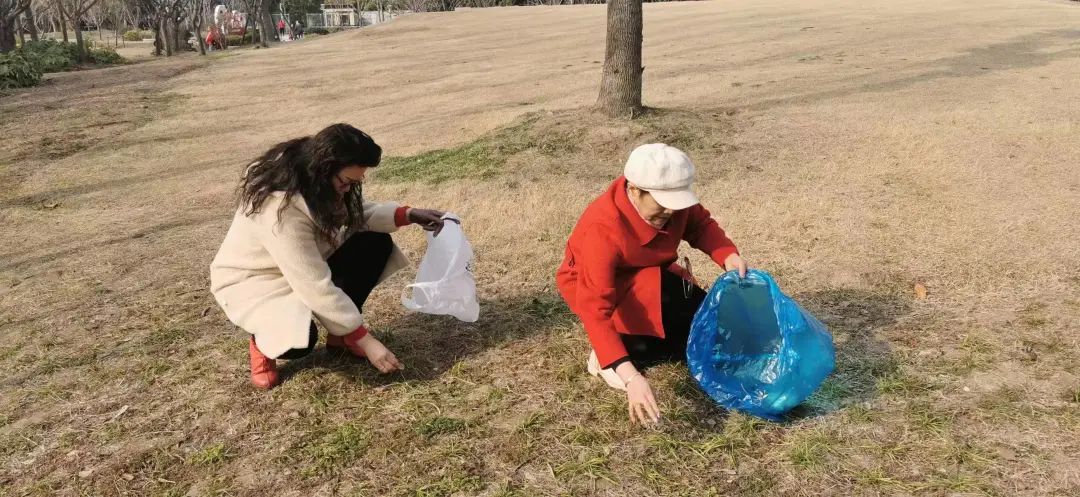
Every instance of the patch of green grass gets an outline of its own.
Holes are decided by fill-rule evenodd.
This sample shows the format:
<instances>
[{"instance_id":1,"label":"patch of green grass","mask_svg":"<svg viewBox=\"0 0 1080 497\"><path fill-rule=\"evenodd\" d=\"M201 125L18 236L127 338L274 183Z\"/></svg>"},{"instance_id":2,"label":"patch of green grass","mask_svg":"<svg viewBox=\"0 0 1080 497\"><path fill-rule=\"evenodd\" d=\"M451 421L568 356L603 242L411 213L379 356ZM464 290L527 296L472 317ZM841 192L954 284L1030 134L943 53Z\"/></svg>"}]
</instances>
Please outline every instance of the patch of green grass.
<instances>
[{"instance_id":1,"label":"patch of green grass","mask_svg":"<svg viewBox=\"0 0 1080 497\"><path fill-rule=\"evenodd\" d=\"M600 451L593 449L586 449L580 452L576 460L565 462L554 469L555 477L566 482L581 478L586 478L590 480L604 480L614 484L616 482L613 474L608 466L610 458L610 452L606 450Z\"/></svg>"},{"instance_id":2,"label":"patch of green grass","mask_svg":"<svg viewBox=\"0 0 1080 497\"><path fill-rule=\"evenodd\" d=\"M945 433L951 426L954 416L950 413L939 409L927 401L918 401L910 403L907 407L906 414L909 420L915 428L924 433L934 435L940 435Z\"/></svg>"},{"instance_id":3,"label":"patch of green grass","mask_svg":"<svg viewBox=\"0 0 1080 497\"><path fill-rule=\"evenodd\" d=\"M555 297L549 297L541 298L537 297L530 300L525 307L525 313L536 319L548 321L570 321L573 315L566 304L561 298Z\"/></svg>"},{"instance_id":4,"label":"patch of green grass","mask_svg":"<svg viewBox=\"0 0 1080 497\"><path fill-rule=\"evenodd\" d=\"M145 383L149 385L153 384L165 375L170 369L170 365L166 360L159 358L149 358L140 365L139 378Z\"/></svg>"},{"instance_id":5,"label":"patch of green grass","mask_svg":"<svg viewBox=\"0 0 1080 497\"><path fill-rule=\"evenodd\" d=\"M1024 399L1024 393L1022 389L1018 387L1004 385L995 390L984 394L979 399L976 404L979 413L997 419L1012 419L1018 416L1022 407L1022 403Z\"/></svg>"},{"instance_id":6,"label":"patch of green grass","mask_svg":"<svg viewBox=\"0 0 1080 497\"><path fill-rule=\"evenodd\" d=\"M842 378L833 376L826 379L814 394L807 401L810 405L831 411L837 409L843 404L844 400L852 394L853 390L852 386Z\"/></svg>"},{"instance_id":7,"label":"patch of green grass","mask_svg":"<svg viewBox=\"0 0 1080 497\"><path fill-rule=\"evenodd\" d=\"M960 348L971 353L978 354L991 354L995 352L995 347L986 339L978 335L973 334L969 334L961 340Z\"/></svg>"},{"instance_id":8,"label":"patch of green grass","mask_svg":"<svg viewBox=\"0 0 1080 497\"><path fill-rule=\"evenodd\" d=\"M1063 398L1068 402L1080 404L1080 385L1068 388L1064 391Z\"/></svg>"},{"instance_id":9,"label":"patch of green grass","mask_svg":"<svg viewBox=\"0 0 1080 497\"><path fill-rule=\"evenodd\" d=\"M455 147L424 152L413 156L384 158L376 171L379 180L385 182L417 182L437 184L456 179L478 178L482 179L496 176L503 173L508 159L523 152L531 151L550 156L576 151L576 141L565 133L535 130L535 125L540 116L532 114L510 125L471 142Z\"/></svg>"},{"instance_id":10,"label":"patch of green grass","mask_svg":"<svg viewBox=\"0 0 1080 497\"><path fill-rule=\"evenodd\" d=\"M436 482L422 486L416 489L414 493L415 497L446 497L461 492L461 495L472 495L484 488L482 480L479 476L465 475L451 475L443 478Z\"/></svg>"},{"instance_id":11,"label":"patch of green grass","mask_svg":"<svg viewBox=\"0 0 1080 497\"><path fill-rule=\"evenodd\" d=\"M919 491L926 492L959 493L979 493L987 495L994 495L993 487L989 485L982 479L976 476L960 472L953 472L945 475L934 475L924 484L919 487Z\"/></svg>"},{"instance_id":12,"label":"patch of green grass","mask_svg":"<svg viewBox=\"0 0 1080 497\"><path fill-rule=\"evenodd\" d=\"M864 405L853 405L845 409L846 418L854 423L868 424L877 422L879 417L878 412Z\"/></svg>"},{"instance_id":13,"label":"patch of green grass","mask_svg":"<svg viewBox=\"0 0 1080 497\"><path fill-rule=\"evenodd\" d=\"M884 469L878 467L876 468L866 468L855 471L853 477L856 483L862 486L879 489L887 487L897 487L904 488L904 483L888 474Z\"/></svg>"},{"instance_id":14,"label":"patch of green grass","mask_svg":"<svg viewBox=\"0 0 1080 497\"><path fill-rule=\"evenodd\" d=\"M190 455L188 459L188 464L203 466L210 466L222 463L233 456L227 449L223 441L206 447Z\"/></svg>"},{"instance_id":15,"label":"patch of green grass","mask_svg":"<svg viewBox=\"0 0 1080 497\"><path fill-rule=\"evenodd\" d=\"M806 469L818 469L824 466L826 456L830 453L830 448L836 441L822 432L810 432L797 437L790 445L787 455L789 460L796 466Z\"/></svg>"},{"instance_id":16,"label":"patch of green grass","mask_svg":"<svg viewBox=\"0 0 1080 497\"><path fill-rule=\"evenodd\" d=\"M608 444L612 441L611 437L606 433L594 429L586 426L578 425L568 432L562 438L563 441L570 444L586 447Z\"/></svg>"},{"instance_id":17,"label":"patch of green grass","mask_svg":"<svg viewBox=\"0 0 1080 497\"><path fill-rule=\"evenodd\" d=\"M545 425L550 422L551 417L542 411L535 411L529 415L519 427L518 432L526 434L536 433Z\"/></svg>"},{"instance_id":18,"label":"patch of green grass","mask_svg":"<svg viewBox=\"0 0 1080 497\"><path fill-rule=\"evenodd\" d=\"M468 426L465 420L449 417L437 416L420 421L414 428L414 431L425 438L430 439L443 434L458 432L463 430Z\"/></svg>"},{"instance_id":19,"label":"patch of green grass","mask_svg":"<svg viewBox=\"0 0 1080 497\"><path fill-rule=\"evenodd\" d=\"M677 460L687 455L687 452L696 452L696 449L692 443L676 438L669 433L661 432L649 435L646 440L646 445L658 453L664 455L670 460L672 459Z\"/></svg>"},{"instance_id":20,"label":"patch of green grass","mask_svg":"<svg viewBox=\"0 0 1080 497\"><path fill-rule=\"evenodd\" d=\"M745 477L740 476L736 481L738 485L739 495L761 495L771 493L777 485L777 479L775 475L763 469L759 469L754 471Z\"/></svg>"},{"instance_id":21,"label":"patch of green grass","mask_svg":"<svg viewBox=\"0 0 1080 497\"><path fill-rule=\"evenodd\" d=\"M353 462L364 454L369 444L368 435L360 423L349 423L340 426L311 444L305 447L303 452L313 460L312 464L302 472L309 477L333 472Z\"/></svg>"},{"instance_id":22,"label":"patch of green grass","mask_svg":"<svg viewBox=\"0 0 1080 497\"><path fill-rule=\"evenodd\" d=\"M496 155L485 139L469 143L455 148L435 150L408 157L388 157L381 162L376 174L381 182L423 182L436 184L455 179L476 178L488 178L496 175L506 161L506 157Z\"/></svg>"},{"instance_id":23,"label":"patch of green grass","mask_svg":"<svg viewBox=\"0 0 1080 497\"><path fill-rule=\"evenodd\" d=\"M932 389L931 385L923 379L907 373L901 370L896 371L885 375L877 379L877 390L882 394L891 394L900 395L908 398L923 395Z\"/></svg>"},{"instance_id":24,"label":"patch of green grass","mask_svg":"<svg viewBox=\"0 0 1080 497\"><path fill-rule=\"evenodd\" d=\"M154 329L145 339L145 344L151 350L165 350L190 338L189 330L181 328L169 326L163 326Z\"/></svg>"}]
</instances>

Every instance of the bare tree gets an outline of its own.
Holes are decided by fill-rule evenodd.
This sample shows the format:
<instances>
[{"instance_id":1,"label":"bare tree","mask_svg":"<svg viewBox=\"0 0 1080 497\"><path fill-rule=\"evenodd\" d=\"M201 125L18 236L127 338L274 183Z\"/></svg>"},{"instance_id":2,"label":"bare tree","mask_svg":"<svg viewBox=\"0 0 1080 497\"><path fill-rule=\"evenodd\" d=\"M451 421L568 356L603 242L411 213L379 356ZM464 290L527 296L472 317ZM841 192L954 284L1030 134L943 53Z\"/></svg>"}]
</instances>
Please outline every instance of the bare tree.
<instances>
[{"instance_id":1,"label":"bare tree","mask_svg":"<svg viewBox=\"0 0 1080 497\"><path fill-rule=\"evenodd\" d=\"M413 12L426 12L429 0L401 0L402 6L407 10Z\"/></svg>"},{"instance_id":2,"label":"bare tree","mask_svg":"<svg viewBox=\"0 0 1080 497\"><path fill-rule=\"evenodd\" d=\"M23 14L23 24L30 32L30 40L37 41L41 39L38 33L38 24L33 13L33 4L31 1L30 5Z\"/></svg>"},{"instance_id":3,"label":"bare tree","mask_svg":"<svg viewBox=\"0 0 1080 497\"><path fill-rule=\"evenodd\" d=\"M257 6L258 10L257 15L260 28L260 43L262 47L267 48L270 46L269 42L273 33L276 33L272 18L270 11L272 0L257 0Z\"/></svg>"},{"instance_id":4,"label":"bare tree","mask_svg":"<svg viewBox=\"0 0 1080 497\"><path fill-rule=\"evenodd\" d=\"M14 50L16 46L15 39L16 21L21 14L30 7L30 0L0 0L0 53L5 53Z\"/></svg>"},{"instance_id":5,"label":"bare tree","mask_svg":"<svg viewBox=\"0 0 1080 497\"><path fill-rule=\"evenodd\" d=\"M58 2L61 7L61 14L65 16L71 23L74 29L76 40L79 62L86 62L88 59L88 51L84 40L81 23L82 19L86 16L87 12L97 4L99 0L59 0Z\"/></svg>"},{"instance_id":6,"label":"bare tree","mask_svg":"<svg viewBox=\"0 0 1080 497\"><path fill-rule=\"evenodd\" d=\"M104 17L104 11L102 6L103 2L100 1L94 6L86 11L85 18L93 24L94 24L99 37L99 41L103 41L103 36L101 30L101 23Z\"/></svg>"},{"instance_id":7,"label":"bare tree","mask_svg":"<svg viewBox=\"0 0 1080 497\"><path fill-rule=\"evenodd\" d=\"M206 48L205 41L202 36L202 27L206 18L210 15L210 4L209 0L189 0L189 13L191 20L191 24L198 44L198 48L200 55L206 55Z\"/></svg>"},{"instance_id":8,"label":"bare tree","mask_svg":"<svg viewBox=\"0 0 1080 497\"><path fill-rule=\"evenodd\" d=\"M607 28L605 58L601 85L596 107L603 113L612 117L635 117L643 111L642 100L642 0L609 0L607 6Z\"/></svg>"}]
</instances>

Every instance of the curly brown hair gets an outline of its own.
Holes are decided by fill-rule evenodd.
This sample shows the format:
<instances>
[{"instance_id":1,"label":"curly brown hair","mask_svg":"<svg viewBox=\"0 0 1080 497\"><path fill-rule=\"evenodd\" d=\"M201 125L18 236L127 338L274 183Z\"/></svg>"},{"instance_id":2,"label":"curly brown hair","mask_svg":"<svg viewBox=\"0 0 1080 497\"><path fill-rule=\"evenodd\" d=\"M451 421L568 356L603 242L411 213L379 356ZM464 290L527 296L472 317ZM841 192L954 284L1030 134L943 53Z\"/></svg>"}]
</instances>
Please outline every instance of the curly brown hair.
<instances>
[{"instance_id":1,"label":"curly brown hair","mask_svg":"<svg viewBox=\"0 0 1080 497\"><path fill-rule=\"evenodd\" d=\"M244 169L237 191L238 204L246 216L260 212L266 198L276 192L284 192L285 200L279 209L279 215L294 195L299 194L305 202L321 235L330 240L338 229L362 228L364 223L362 189L358 184L342 196L335 190L334 179L342 169L351 166L377 167L380 161L382 150L368 134L348 124L333 124L313 135L294 139L277 144Z\"/></svg>"}]
</instances>

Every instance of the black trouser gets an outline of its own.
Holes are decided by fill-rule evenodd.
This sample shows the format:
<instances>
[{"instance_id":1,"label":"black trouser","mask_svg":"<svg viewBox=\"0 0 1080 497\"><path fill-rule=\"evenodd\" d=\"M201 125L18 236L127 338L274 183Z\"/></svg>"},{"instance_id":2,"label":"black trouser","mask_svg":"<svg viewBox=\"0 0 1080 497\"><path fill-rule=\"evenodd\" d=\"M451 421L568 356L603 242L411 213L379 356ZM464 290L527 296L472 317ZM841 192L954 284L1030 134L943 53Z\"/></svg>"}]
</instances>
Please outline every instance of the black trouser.
<instances>
[{"instance_id":1,"label":"black trouser","mask_svg":"<svg viewBox=\"0 0 1080 497\"><path fill-rule=\"evenodd\" d=\"M353 235L340 246L327 260L331 273L333 283L344 291L361 311L365 302L377 283L384 270L393 248L393 243L389 234L372 232L360 232ZM317 326L312 321L309 331L308 347L290 349L277 358L283 359L296 359L308 355L314 348L318 340Z\"/></svg>"},{"instance_id":2,"label":"black trouser","mask_svg":"<svg viewBox=\"0 0 1080 497\"><path fill-rule=\"evenodd\" d=\"M664 269L661 273L661 315L665 334L665 338L638 335L620 334L628 353L628 358L637 368L646 367L664 362L684 361L692 321L694 316L706 297L706 292L695 285L687 283L683 278ZM619 360L609 366L613 368L625 361Z\"/></svg>"}]
</instances>

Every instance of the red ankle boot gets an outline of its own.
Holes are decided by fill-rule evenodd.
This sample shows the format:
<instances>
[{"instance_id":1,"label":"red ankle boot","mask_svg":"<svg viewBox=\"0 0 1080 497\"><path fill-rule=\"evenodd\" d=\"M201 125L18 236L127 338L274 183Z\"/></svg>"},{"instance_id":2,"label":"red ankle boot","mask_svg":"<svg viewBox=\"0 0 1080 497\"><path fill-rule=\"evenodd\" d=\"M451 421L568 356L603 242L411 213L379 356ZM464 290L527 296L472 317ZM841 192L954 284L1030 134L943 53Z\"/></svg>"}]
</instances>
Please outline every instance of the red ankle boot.
<instances>
[{"instance_id":1,"label":"red ankle boot","mask_svg":"<svg viewBox=\"0 0 1080 497\"><path fill-rule=\"evenodd\" d=\"M328 334L326 340L326 347L332 349L346 349L357 357L366 358L365 352L357 344L358 341L368 334L367 328L362 326L348 335L340 336L332 335Z\"/></svg>"},{"instance_id":2,"label":"red ankle boot","mask_svg":"<svg viewBox=\"0 0 1080 497\"><path fill-rule=\"evenodd\" d=\"M249 341L250 368L251 370L251 383L257 388L265 390L271 389L279 383L279 377L276 368L276 361L265 356L257 348L253 335Z\"/></svg>"}]
</instances>

